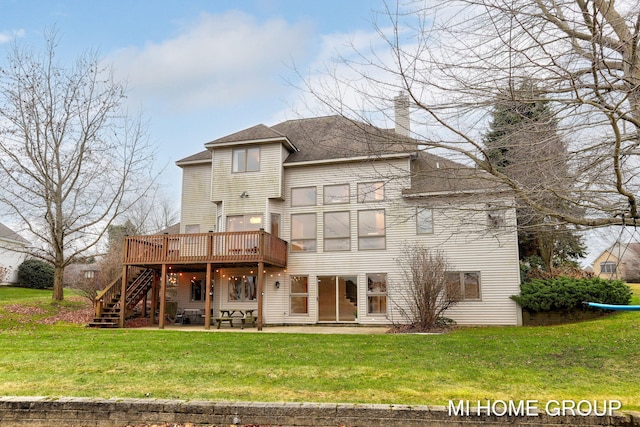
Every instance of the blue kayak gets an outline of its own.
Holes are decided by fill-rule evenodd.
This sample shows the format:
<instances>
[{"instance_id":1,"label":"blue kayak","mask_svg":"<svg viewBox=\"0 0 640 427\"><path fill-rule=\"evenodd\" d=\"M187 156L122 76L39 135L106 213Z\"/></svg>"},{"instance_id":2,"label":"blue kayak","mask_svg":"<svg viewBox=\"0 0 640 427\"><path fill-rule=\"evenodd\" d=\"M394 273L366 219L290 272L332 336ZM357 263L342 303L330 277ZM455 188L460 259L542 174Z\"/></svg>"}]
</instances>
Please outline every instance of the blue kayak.
<instances>
[{"instance_id":1,"label":"blue kayak","mask_svg":"<svg viewBox=\"0 0 640 427\"><path fill-rule=\"evenodd\" d=\"M640 311L640 305L621 305L605 304L590 302L589 302L585 304L589 305L587 306L603 309L609 310L630 311Z\"/></svg>"}]
</instances>

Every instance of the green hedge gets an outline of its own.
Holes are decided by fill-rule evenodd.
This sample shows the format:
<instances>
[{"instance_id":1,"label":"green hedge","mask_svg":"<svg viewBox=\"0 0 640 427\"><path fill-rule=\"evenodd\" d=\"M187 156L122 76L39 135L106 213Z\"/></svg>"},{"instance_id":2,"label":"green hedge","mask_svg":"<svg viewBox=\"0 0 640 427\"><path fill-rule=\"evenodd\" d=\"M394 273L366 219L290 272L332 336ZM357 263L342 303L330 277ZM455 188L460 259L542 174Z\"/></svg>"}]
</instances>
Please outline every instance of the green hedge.
<instances>
[{"instance_id":1,"label":"green hedge","mask_svg":"<svg viewBox=\"0 0 640 427\"><path fill-rule=\"evenodd\" d=\"M21 286L34 289L44 289L53 287L54 277L54 268L51 264L38 260L33 259L24 261L18 268L18 279Z\"/></svg>"},{"instance_id":2,"label":"green hedge","mask_svg":"<svg viewBox=\"0 0 640 427\"><path fill-rule=\"evenodd\" d=\"M560 277L552 279L533 279L520 285L521 294L510 297L523 308L533 312L552 311L565 311L584 307L583 302L593 302L623 305L629 304L632 293L630 287L620 280L606 280L598 278L582 279L575 279L564 277Z\"/></svg>"}]
</instances>

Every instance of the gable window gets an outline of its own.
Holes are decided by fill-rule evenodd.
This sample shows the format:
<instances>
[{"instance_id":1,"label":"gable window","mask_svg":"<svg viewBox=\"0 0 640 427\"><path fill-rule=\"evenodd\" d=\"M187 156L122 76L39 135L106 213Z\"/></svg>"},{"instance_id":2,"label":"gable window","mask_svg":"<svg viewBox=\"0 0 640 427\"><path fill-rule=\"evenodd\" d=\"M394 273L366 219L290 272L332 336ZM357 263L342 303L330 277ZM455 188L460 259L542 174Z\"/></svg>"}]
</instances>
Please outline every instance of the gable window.
<instances>
[{"instance_id":1,"label":"gable window","mask_svg":"<svg viewBox=\"0 0 640 427\"><path fill-rule=\"evenodd\" d=\"M487 223L489 229L495 229L503 227L505 224L505 210L496 206L491 205L487 205Z\"/></svg>"},{"instance_id":2,"label":"gable window","mask_svg":"<svg viewBox=\"0 0 640 427\"><path fill-rule=\"evenodd\" d=\"M229 276L229 301L256 301L257 280L257 276L248 276L245 275L241 276Z\"/></svg>"},{"instance_id":3,"label":"gable window","mask_svg":"<svg viewBox=\"0 0 640 427\"><path fill-rule=\"evenodd\" d=\"M191 290L190 299L192 301L205 301L205 291L203 281L195 278L190 281Z\"/></svg>"},{"instance_id":4,"label":"gable window","mask_svg":"<svg viewBox=\"0 0 640 427\"><path fill-rule=\"evenodd\" d=\"M340 204L349 203L350 195L350 191L349 184L341 184L337 185L325 185L323 188L323 196L324 204Z\"/></svg>"},{"instance_id":5,"label":"gable window","mask_svg":"<svg viewBox=\"0 0 640 427\"><path fill-rule=\"evenodd\" d=\"M308 314L308 301L309 297L308 286L308 276L291 276L290 303L290 314Z\"/></svg>"},{"instance_id":6,"label":"gable window","mask_svg":"<svg viewBox=\"0 0 640 427\"><path fill-rule=\"evenodd\" d=\"M481 299L480 285L480 272L446 272L446 285L447 293L450 297L460 301L479 300Z\"/></svg>"},{"instance_id":7,"label":"gable window","mask_svg":"<svg viewBox=\"0 0 640 427\"><path fill-rule=\"evenodd\" d=\"M291 188L291 206L316 206L316 186L312 187L307 187Z\"/></svg>"},{"instance_id":8,"label":"gable window","mask_svg":"<svg viewBox=\"0 0 640 427\"><path fill-rule=\"evenodd\" d=\"M245 172L260 171L260 147L251 147L249 148L234 148L232 154L232 172Z\"/></svg>"},{"instance_id":9,"label":"gable window","mask_svg":"<svg viewBox=\"0 0 640 427\"><path fill-rule=\"evenodd\" d=\"M291 214L291 251L316 251L316 213L310 213L308 214Z\"/></svg>"},{"instance_id":10,"label":"gable window","mask_svg":"<svg viewBox=\"0 0 640 427\"><path fill-rule=\"evenodd\" d=\"M601 273L608 273L612 274L616 273L616 268L617 266L615 262L608 261L606 262L602 262L600 265L600 269Z\"/></svg>"},{"instance_id":11,"label":"gable window","mask_svg":"<svg viewBox=\"0 0 640 427\"><path fill-rule=\"evenodd\" d=\"M433 234L433 213L432 209L428 208L417 208L416 219L417 230L417 234Z\"/></svg>"},{"instance_id":12,"label":"gable window","mask_svg":"<svg viewBox=\"0 0 640 427\"><path fill-rule=\"evenodd\" d=\"M384 182L370 182L366 183L357 183L357 194L359 203L371 202L382 201L384 200Z\"/></svg>"},{"instance_id":13,"label":"gable window","mask_svg":"<svg viewBox=\"0 0 640 427\"><path fill-rule=\"evenodd\" d=\"M368 314L387 314L387 275L384 273L377 273L375 274L367 274L367 306Z\"/></svg>"},{"instance_id":14,"label":"gable window","mask_svg":"<svg viewBox=\"0 0 640 427\"><path fill-rule=\"evenodd\" d=\"M386 245L385 230L385 212L383 208L378 210L368 210L358 211L358 236L359 240L358 244L360 250L381 249L385 249Z\"/></svg>"},{"instance_id":15,"label":"gable window","mask_svg":"<svg viewBox=\"0 0 640 427\"><path fill-rule=\"evenodd\" d=\"M350 232L350 213L345 211L346 212L326 212L324 215L324 251L347 251L351 249Z\"/></svg>"}]
</instances>

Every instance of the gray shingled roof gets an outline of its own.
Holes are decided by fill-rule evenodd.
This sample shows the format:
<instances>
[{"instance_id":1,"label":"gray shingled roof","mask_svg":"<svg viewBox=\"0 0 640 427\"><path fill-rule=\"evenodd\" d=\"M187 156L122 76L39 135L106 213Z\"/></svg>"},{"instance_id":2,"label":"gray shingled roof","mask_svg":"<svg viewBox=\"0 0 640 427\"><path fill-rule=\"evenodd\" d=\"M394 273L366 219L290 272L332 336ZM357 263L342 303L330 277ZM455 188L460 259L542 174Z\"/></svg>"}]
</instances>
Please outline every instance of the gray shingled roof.
<instances>
[{"instance_id":1,"label":"gray shingled roof","mask_svg":"<svg viewBox=\"0 0 640 427\"><path fill-rule=\"evenodd\" d=\"M283 140L286 136L263 124L259 124L250 128L228 135L210 142L204 145L213 145L233 142L250 141L272 139L283 138Z\"/></svg>"},{"instance_id":2,"label":"gray shingled roof","mask_svg":"<svg viewBox=\"0 0 640 427\"><path fill-rule=\"evenodd\" d=\"M24 238L8 227L1 223L0 224L0 238L22 243L27 244L29 244L29 241L28 241Z\"/></svg>"},{"instance_id":3,"label":"gray shingled roof","mask_svg":"<svg viewBox=\"0 0 640 427\"><path fill-rule=\"evenodd\" d=\"M204 145L211 147L237 142L281 139L293 145L299 151L293 151L284 162L288 163L358 157L373 157L389 154L406 153L415 152L417 141L397 134L392 130L382 129L362 123L353 121L340 116L321 117L286 121L270 127L261 124L212 141ZM211 153L206 150L175 162L180 164L211 159Z\"/></svg>"},{"instance_id":4,"label":"gray shingled roof","mask_svg":"<svg viewBox=\"0 0 640 427\"><path fill-rule=\"evenodd\" d=\"M489 174L425 152L418 149L419 141L398 134L393 130L380 128L335 115L331 116L292 120L285 121L270 127L262 124L214 140L204 145L211 147L249 141L272 140L282 139L287 145L292 144L297 150L290 153L284 164L290 164L338 159L361 158L373 158L393 154L418 154L412 164L411 188L405 190L406 195L439 192L459 192L502 189ZM176 162L180 164L210 160L212 155L209 149Z\"/></svg>"},{"instance_id":5,"label":"gray shingled roof","mask_svg":"<svg viewBox=\"0 0 640 427\"><path fill-rule=\"evenodd\" d=\"M425 193L462 193L472 191L490 190L495 191L507 191L508 189L505 185L498 182L496 178L484 171L457 163L439 156L421 151L417 157L412 163L411 180L411 187L403 191L406 195Z\"/></svg>"}]
</instances>

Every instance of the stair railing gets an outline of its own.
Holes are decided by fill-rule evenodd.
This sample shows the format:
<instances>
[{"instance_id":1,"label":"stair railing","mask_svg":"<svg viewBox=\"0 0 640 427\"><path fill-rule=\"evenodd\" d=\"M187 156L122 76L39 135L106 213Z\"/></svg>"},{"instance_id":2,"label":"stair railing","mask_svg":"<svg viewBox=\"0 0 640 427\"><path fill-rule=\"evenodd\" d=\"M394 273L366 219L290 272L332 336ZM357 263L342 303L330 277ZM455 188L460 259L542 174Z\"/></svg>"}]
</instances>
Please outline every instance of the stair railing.
<instances>
[{"instance_id":1,"label":"stair railing","mask_svg":"<svg viewBox=\"0 0 640 427\"><path fill-rule=\"evenodd\" d=\"M122 277L120 276L113 281L108 285L103 290L98 293L94 301L94 309L96 317L100 317L103 312L104 304L104 300L111 301L116 298L120 291Z\"/></svg>"}]
</instances>

